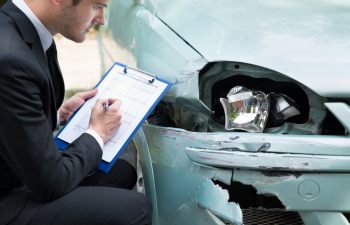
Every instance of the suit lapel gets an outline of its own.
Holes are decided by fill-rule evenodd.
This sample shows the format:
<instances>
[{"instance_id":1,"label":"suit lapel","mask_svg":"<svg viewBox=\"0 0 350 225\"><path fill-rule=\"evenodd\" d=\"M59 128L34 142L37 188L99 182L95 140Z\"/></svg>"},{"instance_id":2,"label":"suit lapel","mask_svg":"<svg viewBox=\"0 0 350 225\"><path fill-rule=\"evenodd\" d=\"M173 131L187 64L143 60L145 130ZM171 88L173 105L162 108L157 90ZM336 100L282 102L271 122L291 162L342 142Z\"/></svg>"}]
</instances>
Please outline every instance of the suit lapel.
<instances>
[{"instance_id":1,"label":"suit lapel","mask_svg":"<svg viewBox=\"0 0 350 225\"><path fill-rule=\"evenodd\" d=\"M15 22L23 39L27 44L31 44L32 46L31 50L39 63L47 75L50 81L52 82L51 79L46 57L45 53L43 49L41 41L36 29L32 23L24 13L16 6L11 2L13 1L8 1L1 9L1 10L12 18Z\"/></svg>"},{"instance_id":2,"label":"suit lapel","mask_svg":"<svg viewBox=\"0 0 350 225\"><path fill-rule=\"evenodd\" d=\"M48 78L51 91L51 111L53 123L54 125L57 121L56 112L57 112L56 105L56 101L55 99L53 85L50 72L49 70L45 52L44 51L39 35L36 29L32 23L28 18L17 6L13 4L11 0L10 0L0 9L5 13L11 17L15 22L18 29L23 39L29 47L31 44L31 49L36 59L44 71ZM56 62L57 60L57 51L56 53ZM60 74L61 78L63 76Z\"/></svg>"}]
</instances>

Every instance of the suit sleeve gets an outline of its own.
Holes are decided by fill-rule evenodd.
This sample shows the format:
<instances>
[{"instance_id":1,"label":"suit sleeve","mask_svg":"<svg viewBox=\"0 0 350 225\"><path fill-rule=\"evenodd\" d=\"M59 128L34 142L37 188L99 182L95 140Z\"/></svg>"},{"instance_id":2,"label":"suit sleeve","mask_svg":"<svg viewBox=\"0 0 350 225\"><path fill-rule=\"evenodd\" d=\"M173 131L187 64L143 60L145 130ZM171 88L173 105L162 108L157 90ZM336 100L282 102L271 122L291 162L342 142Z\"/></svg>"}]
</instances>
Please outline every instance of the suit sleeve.
<instances>
[{"instance_id":1,"label":"suit sleeve","mask_svg":"<svg viewBox=\"0 0 350 225\"><path fill-rule=\"evenodd\" d=\"M38 200L43 201L51 201L64 195L73 189L92 171L98 168L102 156L102 152L98 143L90 134L83 134L78 139L68 146L66 150L61 153L54 141L51 129L42 108L43 104L41 98L40 88L47 84L40 69L27 59L9 54L0 57L0 85L1 89L0 96L0 153L7 163L17 175L28 187Z\"/></svg>"}]
</instances>

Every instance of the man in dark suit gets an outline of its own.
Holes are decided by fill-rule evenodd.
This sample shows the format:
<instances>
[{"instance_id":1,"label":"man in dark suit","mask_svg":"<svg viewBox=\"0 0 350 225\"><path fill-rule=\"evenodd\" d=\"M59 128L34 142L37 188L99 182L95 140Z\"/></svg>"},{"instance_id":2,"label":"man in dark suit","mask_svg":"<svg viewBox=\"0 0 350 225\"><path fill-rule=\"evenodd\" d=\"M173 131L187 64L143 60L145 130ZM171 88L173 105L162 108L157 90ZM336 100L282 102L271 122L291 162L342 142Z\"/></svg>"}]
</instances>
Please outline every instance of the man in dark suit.
<instances>
[{"instance_id":1,"label":"man in dark suit","mask_svg":"<svg viewBox=\"0 0 350 225\"><path fill-rule=\"evenodd\" d=\"M151 224L152 206L147 197L131 190L136 183L136 173L132 166L124 161L118 160L107 175L97 170L101 160L103 144L115 133L121 122L120 99L109 99L111 104L108 110L101 110L101 106L105 103L106 99L98 100L92 111L88 130L76 140L63 152L59 151L51 135L58 122L62 126L86 99L96 95L97 90L78 94L63 104L64 92L64 84L57 58L56 46L51 36L58 33L76 42L84 41L86 35L94 24L104 25L104 9L111 0L14 0L10 0L0 9L0 224Z\"/></svg>"}]
</instances>

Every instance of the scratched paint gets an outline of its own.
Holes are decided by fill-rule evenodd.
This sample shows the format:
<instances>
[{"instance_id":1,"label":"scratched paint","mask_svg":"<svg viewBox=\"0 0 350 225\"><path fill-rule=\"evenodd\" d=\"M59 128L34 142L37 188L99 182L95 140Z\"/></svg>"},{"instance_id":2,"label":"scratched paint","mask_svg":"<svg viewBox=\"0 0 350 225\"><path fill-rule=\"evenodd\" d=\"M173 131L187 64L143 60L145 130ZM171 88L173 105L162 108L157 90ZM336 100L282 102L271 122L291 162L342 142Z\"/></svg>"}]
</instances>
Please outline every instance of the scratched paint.
<instances>
[{"instance_id":1,"label":"scratched paint","mask_svg":"<svg viewBox=\"0 0 350 225\"><path fill-rule=\"evenodd\" d=\"M266 143L262 144L262 146L256 151L259 152L265 152L271 147L271 143Z\"/></svg>"},{"instance_id":2,"label":"scratched paint","mask_svg":"<svg viewBox=\"0 0 350 225\"><path fill-rule=\"evenodd\" d=\"M267 151L270 153L281 153L306 154L345 156L350 156L350 151L348 151L348 146L350 146L350 139L345 136L329 136L325 135L321 136L311 135L290 135L268 134L263 133L259 134L239 132L239 136L235 135L234 132L212 133L192 132L177 128L156 128L151 125L144 125L146 129L151 131L149 132L157 132L161 134L162 138L167 138L178 137L183 139L183 141L191 141L186 147L193 147L207 149L207 148L215 150L230 150L228 149L252 152L257 152L263 145L265 150L268 146L266 142L271 144ZM236 140L231 140L233 135Z\"/></svg>"},{"instance_id":3,"label":"scratched paint","mask_svg":"<svg viewBox=\"0 0 350 225\"><path fill-rule=\"evenodd\" d=\"M166 129L163 130L161 130L161 134L162 134L168 137L176 136L177 137L187 137L193 139L197 137L194 134L181 132L173 131Z\"/></svg>"},{"instance_id":4,"label":"scratched paint","mask_svg":"<svg viewBox=\"0 0 350 225\"><path fill-rule=\"evenodd\" d=\"M179 208L186 202L195 201L199 189L205 179L214 179L215 170L209 171L199 170L198 164L194 164L186 154L186 147L191 147L203 150L209 149L222 152L222 156L227 156L226 153L237 153L238 146L241 153L247 153L246 157L257 165L261 156L272 154L282 157L284 162L292 162L309 163L309 165L303 164L297 166L302 167L313 167L312 158L322 162L319 168L327 166L328 161L327 157L341 155L348 155L349 140L345 138L333 138L329 137L319 138L292 135L287 138L281 135L261 134L261 137L245 133L234 134L230 133L222 133L218 134L191 132L175 128L163 128L150 125L142 125L147 140L154 170L154 179L157 192L157 200L161 224L173 224L175 219L183 224L191 224L186 222L184 212L178 212ZM263 172L261 168L256 168L251 171L239 170L234 170L232 180L253 186L259 194L274 195L278 197L287 210L296 211L310 210L319 211L326 211L330 209L337 211L348 211L350 204L346 199L350 197L350 190L345 187L350 187L350 175L333 173L287 172L282 175L278 173L274 174L273 171L282 169L274 167L274 170ZM298 187L302 181L308 179L314 180L320 185L321 191L320 195L314 201L306 201L299 196ZM266 153L256 153L263 143L273 143ZM237 149L234 151L220 150L220 148L226 148ZM305 155L306 151L308 154L327 153L313 156ZM338 165L331 164L331 169ZM300 154L289 154L293 151ZM238 139L229 141L233 137ZM159 148L154 147L156 142ZM231 161L226 157L225 161ZM330 203L329 199L335 199ZM221 141L221 145L216 144Z\"/></svg>"},{"instance_id":5,"label":"scratched paint","mask_svg":"<svg viewBox=\"0 0 350 225\"><path fill-rule=\"evenodd\" d=\"M231 183L232 177L232 170L222 169L209 166L201 164L195 163L194 164L195 166L193 170L193 175L196 176L202 176L200 177L211 179L220 181L228 185L232 184Z\"/></svg>"},{"instance_id":6,"label":"scratched paint","mask_svg":"<svg viewBox=\"0 0 350 225\"><path fill-rule=\"evenodd\" d=\"M199 188L204 187L202 183L206 180L217 180L225 183L230 184L232 177L232 170L221 169L193 163L186 155L184 146L188 145L188 143L196 141L194 133L189 134L185 134L176 129L169 132L165 132L158 128L147 124L147 132L144 132L149 149L142 150L150 154L152 161L154 179L145 180L146 188L150 181L154 183L157 197L156 199L159 218L159 224L173 225L178 224L191 225L195 224L200 225L207 224L211 224L223 225L222 219L218 219L218 214L226 213L222 207L228 206L228 198L220 200L224 206L213 206L209 209L200 206L196 200L199 192ZM237 215L236 220L241 221L242 217L238 208L234 206L236 210L234 214L230 215L226 218L236 219L232 216ZM157 130L157 133L150 132L148 128ZM142 147L138 146L138 151L141 151ZM230 203L230 205L235 205L235 203Z\"/></svg>"},{"instance_id":7,"label":"scratched paint","mask_svg":"<svg viewBox=\"0 0 350 225\"><path fill-rule=\"evenodd\" d=\"M145 125L144 129L147 137L142 140L148 147L137 149L151 156L153 168L154 180L145 178L146 187L148 182L154 184L157 188L152 189L154 195L157 189L157 199L153 198L154 203L159 203L159 218L160 224L222 224L207 210L203 209L195 204L198 187L209 175L198 176L195 171L195 165L188 157L185 151L185 147L230 151L242 151L254 153L265 143L273 144L266 153L287 153L317 155L350 156L348 137L310 136L305 136L305 134L320 134L320 125L326 113L323 106L323 100L319 96L304 85L300 85L309 96L310 109L309 124L294 124L286 123L278 128L266 129L270 134L264 134L254 135L245 133L231 132L224 133L223 128L215 127L215 123L205 124L210 116L210 107L202 102L199 89L200 77L199 71L208 63L200 54L212 61L217 59L228 60L224 57L208 58L207 54L199 53L169 28L174 25L183 30L191 31L193 26L182 26L172 13L166 13L167 9L181 8L188 11L185 15L194 16L193 12L203 18L202 22L207 24L208 15L201 15L209 10L196 10L196 6L206 7L214 1L190 5L185 1L160 1L146 0L146 6L137 6L131 0L112 1L109 9L107 31L128 53L130 61L140 68L168 81L175 83L162 100L169 105L173 102L174 108L183 106L194 109L193 115L197 115L194 119L185 121L190 125L181 122L188 131L196 120L203 120L199 131L206 132L210 130L217 134L187 132L180 129L167 129L181 134L161 134L160 129ZM279 197L289 210L314 211L324 211L335 210L339 212L349 212L348 198L349 176L345 174L304 174L298 177L293 176L273 177L264 178L258 170L251 174L241 170L232 178L244 182L250 182L261 193L272 193ZM253 63L246 60L237 60L245 63L238 63L245 70L235 71L246 76L254 73L254 77L273 79L274 68L260 63ZM321 194L314 201L305 201L300 198L297 191L299 182L306 179L311 179L317 181L321 188ZM334 97L339 97L345 91L348 95L349 90L345 82L341 88L336 85L330 85L323 81L323 87L330 87L333 91L327 91ZM208 45L204 42L195 42L190 44L198 43L208 49L220 46L209 53L231 52L232 48L226 48L222 41L217 41L216 45ZM305 76L303 77L314 85L319 93L325 93L315 80ZM310 167L314 166L307 158L301 159L301 167ZM315 70L306 70L301 66L293 67L308 73L313 72L315 76L319 78L319 73ZM138 45L130 50L130 40L136 40ZM284 64L276 64L276 59L268 61L275 66L284 66ZM179 119L184 121L184 117L190 113L179 114ZM283 136L277 133L285 133L304 134ZM278 74L276 79L283 80L286 76ZM256 57L251 58L266 61L264 57ZM221 23L212 24L216 27L223 27ZM327 77L332 78L327 71L323 70ZM169 19L173 18L177 24L172 24ZM277 51L285 51L287 48L278 48ZM268 71L258 65L273 69ZM232 35L225 35L227 39L232 39ZM236 220L239 220L239 213L236 213ZM258 160L258 155L250 155ZM226 10L231 15L235 16L230 10ZM207 117L197 116L206 113ZM193 39L200 36L192 34ZM208 26L196 26L201 29ZM339 224L332 221L327 224ZM168 26L158 19L163 19ZM297 11L289 10L292 14ZM193 20L195 26L198 21ZM203 29L210 33L210 29ZM206 223L203 218L211 222ZM226 43L237 44L230 41ZM237 28L232 30L237 33ZM250 53L242 48L245 53ZM235 73L232 69L231 76ZM223 15L219 9L219 15ZM242 43L237 45L243 47ZM270 167L276 169L281 169L276 167ZM312 65L317 65L310 61ZM210 68L215 70L214 66Z\"/></svg>"},{"instance_id":8,"label":"scratched paint","mask_svg":"<svg viewBox=\"0 0 350 225\"><path fill-rule=\"evenodd\" d=\"M232 141L233 141L239 138L239 136L234 136L236 137L230 137L229 140Z\"/></svg>"},{"instance_id":9,"label":"scratched paint","mask_svg":"<svg viewBox=\"0 0 350 225\"><path fill-rule=\"evenodd\" d=\"M257 153L251 153L239 151L210 150L206 149L190 148L186 147L186 154L192 161L210 166L214 166L232 168L261 169L296 171L341 172L350 172L350 167L349 163L350 157L346 156L318 156L294 154L279 154L259 152Z\"/></svg>"}]
</instances>

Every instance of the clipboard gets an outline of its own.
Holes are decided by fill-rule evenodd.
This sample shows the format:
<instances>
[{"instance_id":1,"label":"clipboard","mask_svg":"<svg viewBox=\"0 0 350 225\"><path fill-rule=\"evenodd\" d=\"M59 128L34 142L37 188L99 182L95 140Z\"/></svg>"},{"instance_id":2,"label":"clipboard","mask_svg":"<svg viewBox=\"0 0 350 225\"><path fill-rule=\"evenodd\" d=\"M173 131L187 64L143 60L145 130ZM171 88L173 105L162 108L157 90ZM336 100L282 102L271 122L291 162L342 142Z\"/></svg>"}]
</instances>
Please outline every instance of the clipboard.
<instances>
[{"instance_id":1,"label":"clipboard","mask_svg":"<svg viewBox=\"0 0 350 225\"><path fill-rule=\"evenodd\" d=\"M117 155L114 156L113 160L109 163L103 160L102 159L98 169L106 173L110 170L113 165L128 144L136 133L143 123L158 104L165 94L170 88L173 84L172 83L157 77L151 74L135 68L126 66L126 65L116 62L103 77L99 82L93 89L97 88L108 75L115 66L119 66L124 67L123 72L128 75L133 76L137 76L137 78L142 79L149 83L153 83L155 79L167 85L164 90L158 98L147 112L146 114L134 130L127 140L120 149ZM71 117L57 135L54 139L59 149L63 151L67 148L70 143L64 141L58 138L58 137L79 111L82 105ZM132 73L136 70L139 74Z\"/></svg>"}]
</instances>

